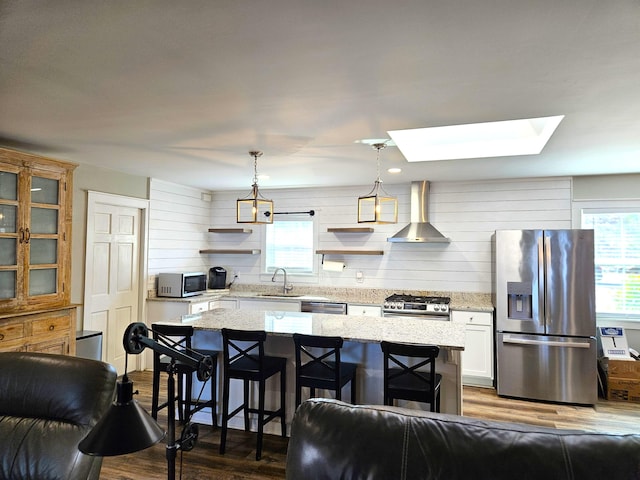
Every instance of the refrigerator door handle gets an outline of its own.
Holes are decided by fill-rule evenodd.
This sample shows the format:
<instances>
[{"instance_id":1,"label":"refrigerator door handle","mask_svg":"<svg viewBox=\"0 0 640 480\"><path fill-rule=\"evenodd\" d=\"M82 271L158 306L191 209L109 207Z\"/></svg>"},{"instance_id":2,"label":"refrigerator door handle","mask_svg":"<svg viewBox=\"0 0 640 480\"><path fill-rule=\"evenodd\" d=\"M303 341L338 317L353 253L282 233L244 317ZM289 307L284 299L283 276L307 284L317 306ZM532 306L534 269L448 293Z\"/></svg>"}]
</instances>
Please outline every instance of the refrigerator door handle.
<instances>
[{"instance_id":1,"label":"refrigerator door handle","mask_svg":"<svg viewBox=\"0 0 640 480\"><path fill-rule=\"evenodd\" d=\"M545 276L546 268L544 251L545 253L544 240L544 230L537 240L538 259L537 264L538 273L537 278L537 304L538 306L537 319L542 325L543 330L541 333L546 332L547 317L546 310L546 280Z\"/></svg>"},{"instance_id":2,"label":"refrigerator door handle","mask_svg":"<svg viewBox=\"0 0 640 480\"><path fill-rule=\"evenodd\" d=\"M563 347L572 348L582 348L589 349L591 346L589 342L583 342L575 340L569 341L561 341L539 340L521 338L511 337L505 335L503 339L503 343L508 344L526 345L545 346Z\"/></svg>"},{"instance_id":3,"label":"refrigerator door handle","mask_svg":"<svg viewBox=\"0 0 640 480\"><path fill-rule=\"evenodd\" d=\"M551 270L552 266L551 265L551 237L544 233L544 294L544 301L545 323L545 330L548 333L550 318L550 307L549 300L550 298L548 274Z\"/></svg>"}]
</instances>

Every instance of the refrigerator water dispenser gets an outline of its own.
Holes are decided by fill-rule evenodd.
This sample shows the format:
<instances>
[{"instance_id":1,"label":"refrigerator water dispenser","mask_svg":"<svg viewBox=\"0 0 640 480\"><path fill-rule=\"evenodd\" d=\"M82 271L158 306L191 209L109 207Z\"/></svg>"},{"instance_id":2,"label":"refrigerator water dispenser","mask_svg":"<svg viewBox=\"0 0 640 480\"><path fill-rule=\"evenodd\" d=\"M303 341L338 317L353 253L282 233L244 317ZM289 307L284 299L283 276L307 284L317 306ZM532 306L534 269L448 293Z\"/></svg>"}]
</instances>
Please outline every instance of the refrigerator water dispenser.
<instances>
[{"instance_id":1,"label":"refrigerator water dispenser","mask_svg":"<svg viewBox=\"0 0 640 480\"><path fill-rule=\"evenodd\" d=\"M508 314L508 318L522 320L532 320L532 302L533 298L531 282L507 282L507 291L508 299L507 304Z\"/></svg>"}]
</instances>

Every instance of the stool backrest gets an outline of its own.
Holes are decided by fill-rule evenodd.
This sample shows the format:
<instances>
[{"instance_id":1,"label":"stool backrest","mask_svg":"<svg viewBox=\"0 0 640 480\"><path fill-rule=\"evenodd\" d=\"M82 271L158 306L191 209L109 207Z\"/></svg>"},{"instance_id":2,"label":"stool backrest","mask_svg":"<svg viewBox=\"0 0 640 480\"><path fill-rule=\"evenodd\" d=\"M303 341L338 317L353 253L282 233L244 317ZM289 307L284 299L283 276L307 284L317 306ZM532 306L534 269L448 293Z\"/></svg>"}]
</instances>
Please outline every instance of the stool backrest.
<instances>
[{"instance_id":1,"label":"stool backrest","mask_svg":"<svg viewBox=\"0 0 640 480\"><path fill-rule=\"evenodd\" d=\"M191 342L194 332L193 326L189 325L175 324L177 325L157 324L152 324L151 328L154 341L160 341L179 350L186 348L191 349Z\"/></svg>"},{"instance_id":2,"label":"stool backrest","mask_svg":"<svg viewBox=\"0 0 640 480\"><path fill-rule=\"evenodd\" d=\"M194 332L194 326L178 324L174 325L158 324L152 324L151 328L152 332L152 337L155 341L179 351L188 352L191 356L192 348L192 339ZM159 367L162 356L159 352L154 352L154 369Z\"/></svg>"},{"instance_id":3,"label":"stool backrest","mask_svg":"<svg viewBox=\"0 0 640 480\"><path fill-rule=\"evenodd\" d=\"M266 331L260 331L236 330L223 328L222 331L224 365L225 369L232 368L235 363L243 364L245 369L248 362L254 368L259 371L262 367L264 358L264 343L266 339Z\"/></svg>"},{"instance_id":4,"label":"stool backrest","mask_svg":"<svg viewBox=\"0 0 640 480\"><path fill-rule=\"evenodd\" d=\"M340 377L340 350L343 345L343 339L337 336L331 337L318 336L299 334L293 334L293 339L295 347L296 371L296 378L304 374L305 370L313 370L316 372L326 372L320 374L324 377L334 377L337 383Z\"/></svg>"},{"instance_id":5,"label":"stool backrest","mask_svg":"<svg viewBox=\"0 0 640 480\"><path fill-rule=\"evenodd\" d=\"M425 389L432 390L432 386L436 385L436 374L435 361L439 354L439 347L432 345L416 345L404 344L382 341L381 346L383 352L384 362L384 390L386 395L388 391L390 383L401 384L405 380L414 383L424 383ZM425 371L425 366L429 366L429 370Z\"/></svg>"}]
</instances>

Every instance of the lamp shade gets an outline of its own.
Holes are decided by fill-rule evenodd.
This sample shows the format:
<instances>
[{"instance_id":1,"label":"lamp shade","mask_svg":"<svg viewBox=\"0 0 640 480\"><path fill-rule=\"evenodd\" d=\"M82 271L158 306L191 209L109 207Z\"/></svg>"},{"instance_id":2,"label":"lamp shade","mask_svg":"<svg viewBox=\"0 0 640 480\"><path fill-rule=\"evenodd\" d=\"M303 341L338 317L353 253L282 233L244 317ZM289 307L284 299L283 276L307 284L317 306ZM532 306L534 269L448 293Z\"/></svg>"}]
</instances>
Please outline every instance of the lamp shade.
<instances>
[{"instance_id":1,"label":"lamp shade","mask_svg":"<svg viewBox=\"0 0 640 480\"><path fill-rule=\"evenodd\" d=\"M123 455L148 448L164 438L165 433L156 422L133 398L133 384L125 375L122 382L117 382L117 395L116 400L105 415L98 422L91 431L79 444L79 450L84 454L99 456L108 456Z\"/></svg>"},{"instance_id":2,"label":"lamp shade","mask_svg":"<svg viewBox=\"0 0 640 480\"><path fill-rule=\"evenodd\" d=\"M387 224L397 223L398 204L396 198L388 195L382 187L382 181L380 177L380 150L386 147L386 141L382 143L376 143L372 145L377 151L377 178L371 191L366 195L358 197L358 223L364 223Z\"/></svg>"},{"instance_id":3,"label":"lamp shade","mask_svg":"<svg viewBox=\"0 0 640 480\"><path fill-rule=\"evenodd\" d=\"M263 152L255 150L248 153L254 157L254 175L251 193L247 197L237 200L237 223L264 224L269 224L273 223L273 201L265 198L260 193L258 187L257 158L263 155Z\"/></svg>"},{"instance_id":4,"label":"lamp shade","mask_svg":"<svg viewBox=\"0 0 640 480\"><path fill-rule=\"evenodd\" d=\"M258 190L257 184L253 184L252 196L242 199L237 199L237 223L265 224L269 224L273 223L273 201L263 198L260 194Z\"/></svg>"},{"instance_id":5,"label":"lamp shade","mask_svg":"<svg viewBox=\"0 0 640 480\"><path fill-rule=\"evenodd\" d=\"M392 224L397 222L397 214L398 210L397 203L397 198L383 195L379 195L379 191L382 191L377 181L373 191L369 194L358 198L358 223Z\"/></svg>"}]
</instances>

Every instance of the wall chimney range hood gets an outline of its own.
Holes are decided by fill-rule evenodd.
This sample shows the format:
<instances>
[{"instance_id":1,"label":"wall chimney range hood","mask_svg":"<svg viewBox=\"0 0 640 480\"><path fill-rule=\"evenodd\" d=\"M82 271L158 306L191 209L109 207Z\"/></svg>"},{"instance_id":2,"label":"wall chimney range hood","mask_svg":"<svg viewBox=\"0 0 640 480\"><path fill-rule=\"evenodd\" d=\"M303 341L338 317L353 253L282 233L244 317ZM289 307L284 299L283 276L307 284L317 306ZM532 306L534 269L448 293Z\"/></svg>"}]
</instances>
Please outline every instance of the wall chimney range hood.
<instances>
[{"instance_id":1,"label":"wall chimney range hood","mask_svg":"<svg viewBox=\"0 0 640 480\"><path fill-rule=\"evenodd\" d=\"M411 222L401 230L393 236L387 239L388 242L401 243L450 243L450 239L446 237L428 222L428 206L430 186L429 181L417 181L411 183L411 205L410 218Z\"/></svg>"}]
</instances>

